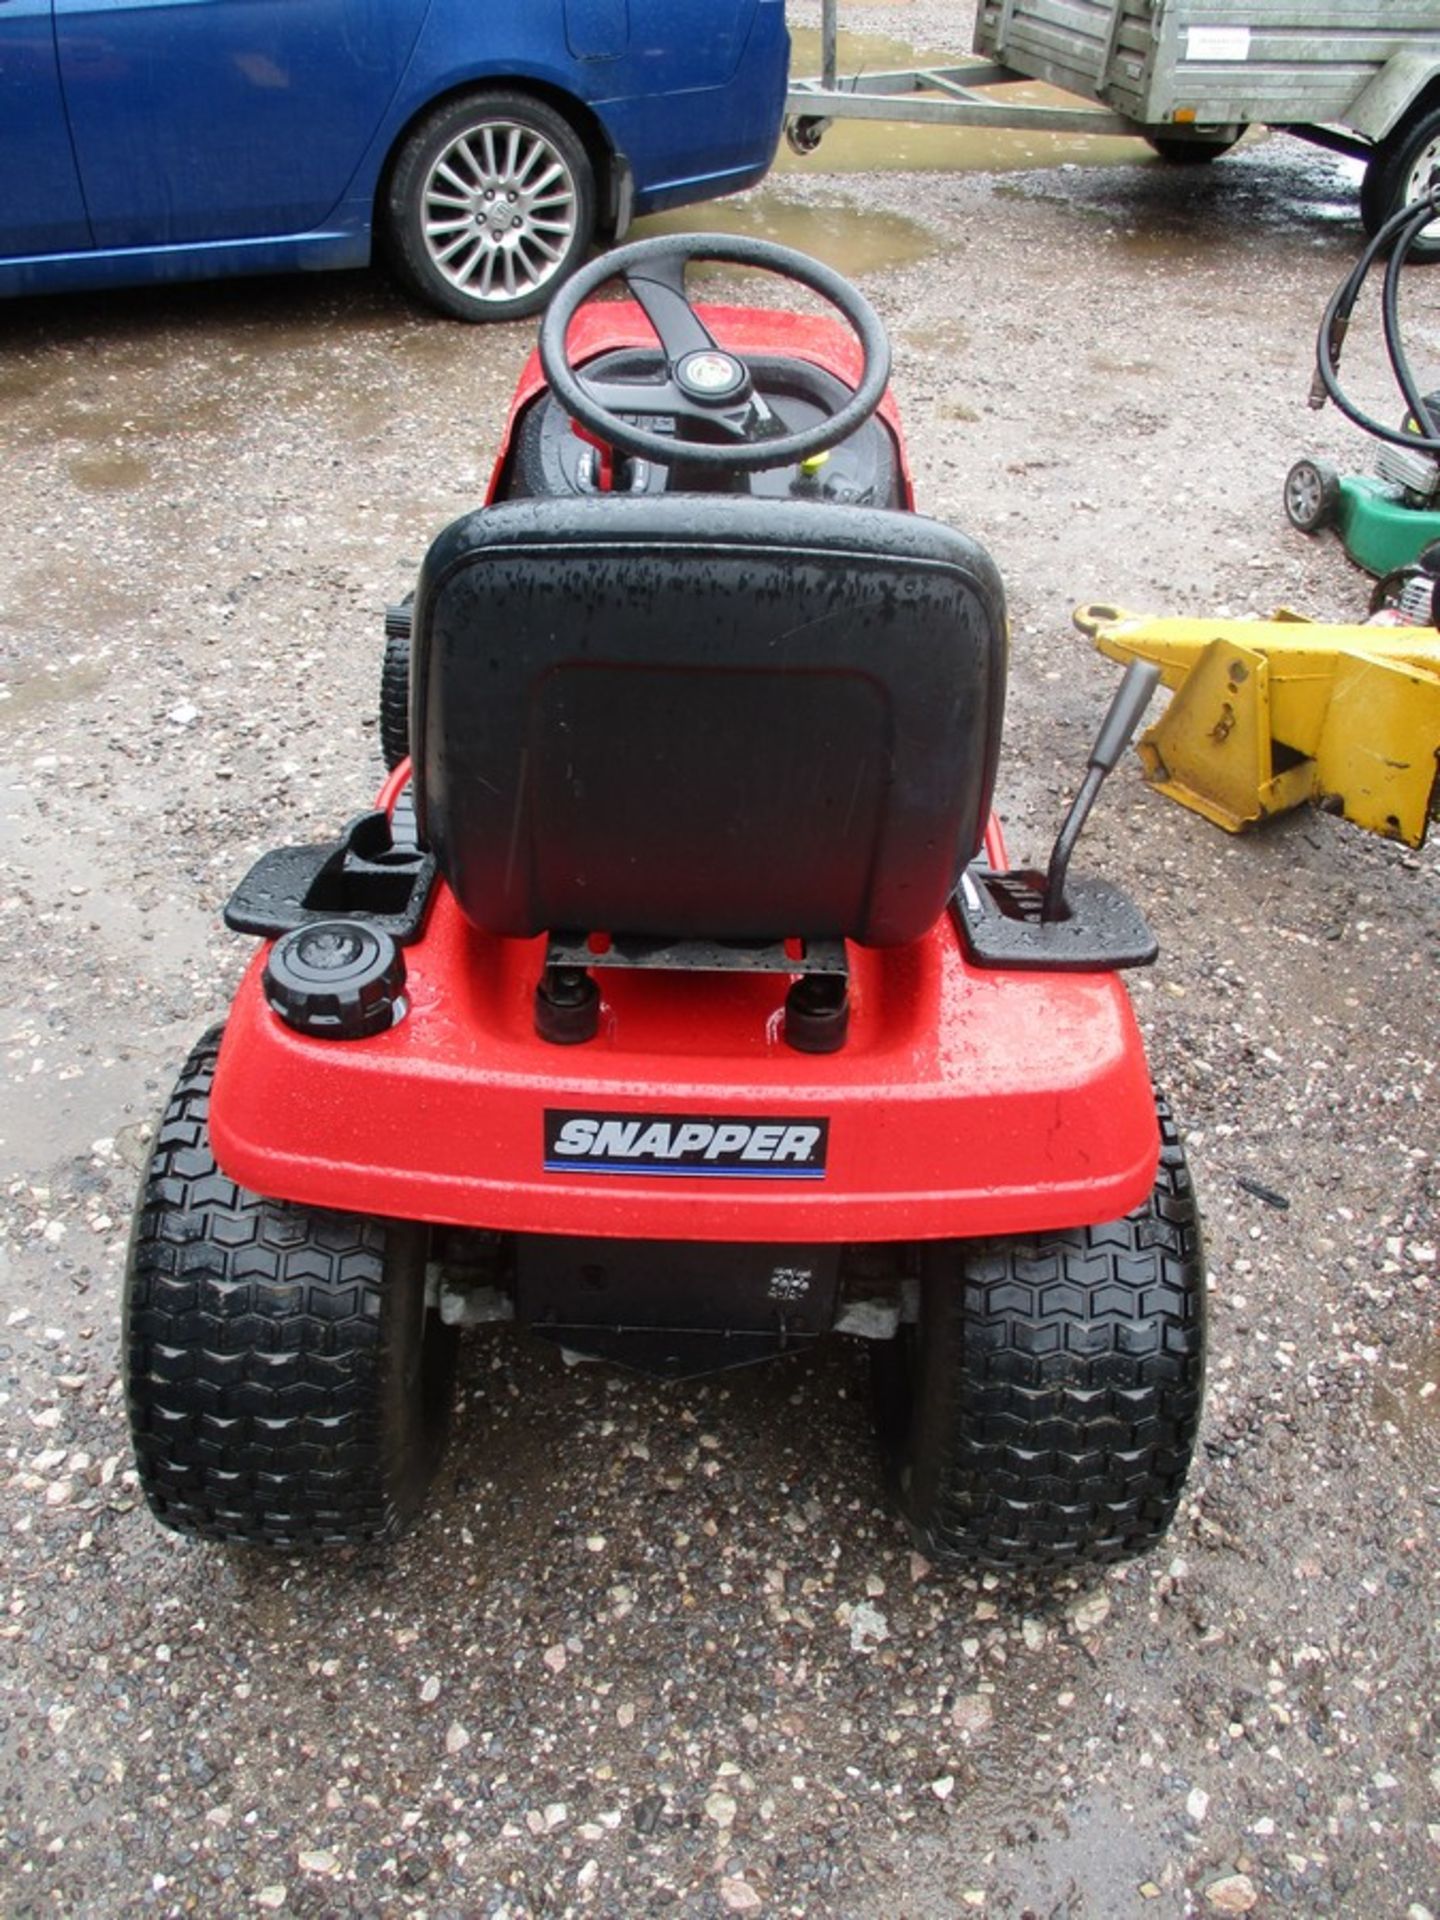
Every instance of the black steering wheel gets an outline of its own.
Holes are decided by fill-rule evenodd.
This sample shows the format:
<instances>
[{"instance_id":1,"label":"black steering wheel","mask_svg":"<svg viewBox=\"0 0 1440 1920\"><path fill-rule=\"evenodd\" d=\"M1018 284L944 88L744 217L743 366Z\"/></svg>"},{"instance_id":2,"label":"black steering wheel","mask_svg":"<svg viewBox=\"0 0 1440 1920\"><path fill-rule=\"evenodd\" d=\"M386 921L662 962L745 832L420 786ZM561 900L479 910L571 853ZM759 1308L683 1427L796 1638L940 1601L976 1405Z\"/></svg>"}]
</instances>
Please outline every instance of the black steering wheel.
<instances>
[{"instance_id":1,"label":"black steering wheel","mask_svg":"<svg viewBox=\"0 0 1440 1920\"><path fill-rule=\"evenodd\" d=\"M746 237L703 234L642 240L597 258L567 280L552 300L540 331L539 352L549 386L573 418L605 443L628 454L656 461L748 473L793 464L840 442L874 413L884 394L890 370L890 348L883 324L863 296L835 271L792 249ZM760 267L800 283L820 295L841 314L859 340L863 358L861 378L851 398L831 416L801 430L788 431L755 388L746 362L718 345L684 294L684 274L692 260ZM577 371L569 359L566 333L579 307L600 287L619 277L648 317L663 351L665 370L660 380L593 379ZM674 438L635 424L623 415L674 419Z\"/></svg>"}]
</instances>

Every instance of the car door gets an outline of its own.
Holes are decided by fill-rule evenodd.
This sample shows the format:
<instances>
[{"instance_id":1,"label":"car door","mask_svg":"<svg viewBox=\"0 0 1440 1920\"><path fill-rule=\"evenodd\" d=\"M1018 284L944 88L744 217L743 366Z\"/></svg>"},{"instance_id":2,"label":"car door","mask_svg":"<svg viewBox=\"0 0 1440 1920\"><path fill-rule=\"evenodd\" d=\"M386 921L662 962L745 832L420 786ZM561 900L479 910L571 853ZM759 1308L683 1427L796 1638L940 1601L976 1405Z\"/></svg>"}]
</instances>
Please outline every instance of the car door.
<instances>
[{"instance_id":1,"label":"car door","mask_svg":"<svg viewBox=\"0 0 1440 1920\"><path fill-rule=\"evenodd\" d=\"M58 75L52 21L52 0L0 0L0 254L9 256L83 249L90 244L90 232L67 127Z\"/></svg>"},{"instance_id":2,"label":"car door","mask_svg":"<svg viewBox=\"0 0 1440 1920\"><path fill-rule=\"evenodd\" d=\"M756 0L628 0L631 51L642 61L647 83L671 91L722 86L730 79L743 53L755 14Z\"/></svg>"},{"instance_id":3,"label":"car door","mask_svg":"<svg viewBox=\"0 0 1440 1920\"><path fill-rule=\"evenodd\" d=\"M95 243L106 247L151 246L301 232L320 226L337 205L396 88L430 0L54 0L60 74Z\"/></svg>"}]
</instances>

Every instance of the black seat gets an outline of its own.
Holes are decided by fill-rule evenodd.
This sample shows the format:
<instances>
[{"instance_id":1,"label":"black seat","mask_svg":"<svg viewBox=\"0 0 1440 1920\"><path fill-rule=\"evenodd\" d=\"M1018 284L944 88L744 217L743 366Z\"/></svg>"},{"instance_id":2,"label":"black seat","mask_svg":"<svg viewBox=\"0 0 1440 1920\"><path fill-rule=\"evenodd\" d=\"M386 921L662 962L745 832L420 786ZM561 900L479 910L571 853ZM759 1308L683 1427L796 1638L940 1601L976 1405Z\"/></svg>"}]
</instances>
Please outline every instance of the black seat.
<instances>
[{"instance_id":1,"label":"black seat","mask_svg":"<svg viewBox=\"0 0 1440 1920\"><path fill-rule=\"evenodd\" d=\"M969 538L923 517L871 509L696 495L517 501L467 515L438 536L422 568L415 605L411 721L419 825L464 913L478 928L513 936L560 930L739 940L843 936L878 947L910 941L933 925L983 834L998 757L1005 683L1004 595L993 563Z\"/></svg>"}]
</instances>

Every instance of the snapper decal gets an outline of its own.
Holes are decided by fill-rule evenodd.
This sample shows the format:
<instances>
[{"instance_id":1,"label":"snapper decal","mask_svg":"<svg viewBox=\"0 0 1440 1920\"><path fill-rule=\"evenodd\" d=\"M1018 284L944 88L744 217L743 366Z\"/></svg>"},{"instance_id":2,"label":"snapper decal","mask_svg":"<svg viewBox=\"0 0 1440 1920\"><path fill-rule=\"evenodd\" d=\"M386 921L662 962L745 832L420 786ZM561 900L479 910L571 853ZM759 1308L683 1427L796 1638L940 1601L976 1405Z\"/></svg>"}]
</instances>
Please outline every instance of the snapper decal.
<instances>
[{"instance_id":1,"label":"snapper decal","mask_svg":"<svg viewBox=\"0 0 1440 1920\"><path fill-rule=\"evenodd\" d=\"M812 1117L744 1117L704 1115L545 1110L545 1169L549 1171L583 1170L600 1173L745 1178L821 1179L825 1178L829 1121Z\"/></svg>"}]
</instances>

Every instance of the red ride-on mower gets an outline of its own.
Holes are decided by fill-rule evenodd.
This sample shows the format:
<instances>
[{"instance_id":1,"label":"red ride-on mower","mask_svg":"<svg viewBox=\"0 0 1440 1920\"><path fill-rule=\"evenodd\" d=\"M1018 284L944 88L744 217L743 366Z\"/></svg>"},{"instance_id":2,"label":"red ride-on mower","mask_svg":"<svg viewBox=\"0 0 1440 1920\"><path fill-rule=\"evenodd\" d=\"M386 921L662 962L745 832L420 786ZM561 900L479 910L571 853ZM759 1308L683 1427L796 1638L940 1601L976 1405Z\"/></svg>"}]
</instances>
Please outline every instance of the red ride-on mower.
<instances>
[{"instance_id":1,"label":"red ride-on mower","mask_svg":"<svg viewBox=\"0 0 1440 1920\"><path fill-rule=\"evenodd\" d=\"M835 1331L872 1340L881 1448L900 1513L931 1560L1042 1568L1134 1554L1164 1533L1187 1472L1202 1392L1203 1272L1196 1211L1180 1141L1151 1080L1119 970L1154 958L1154 939L1123 894L1067 872L1075 833L1149 697L1141 667L1122 685L1046 873L1011 871L991 808L1007 670L1002 587L989 557L969 538L914 514L880 322L847 282L798 254L756 242L709 237L641 242L595 263L560 291L519 389L487 504L440 533L390 634L385 734L396 763L377 800L333 845L283 848L260 861L228 904L228 924L263 939L225 1026L192 1054L161 1124L139 1205L126 1294L128 1398L140 1475L153 1512L184 1533L290 1548L387 1536L419 1505L443 1446L459 1325L508 1317L573 1351L681 1376L798 1350ZM683 276L694 258L765 267L824 295L848 323L689 304ZM586 304L617 276L632 300Z\"/></svg>"}]
</instances>

